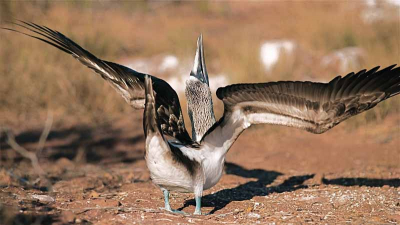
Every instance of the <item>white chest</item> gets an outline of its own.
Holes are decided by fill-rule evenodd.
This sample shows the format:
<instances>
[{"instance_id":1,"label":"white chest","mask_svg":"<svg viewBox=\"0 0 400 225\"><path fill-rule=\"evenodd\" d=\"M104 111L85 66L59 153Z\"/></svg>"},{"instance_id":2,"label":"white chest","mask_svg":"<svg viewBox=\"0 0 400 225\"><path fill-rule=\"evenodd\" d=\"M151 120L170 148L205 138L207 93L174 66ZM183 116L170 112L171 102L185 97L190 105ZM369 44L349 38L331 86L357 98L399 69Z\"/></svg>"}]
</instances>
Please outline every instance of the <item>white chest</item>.
<instances>
[{"instance_id":1,"label":"white chest","mask_svg":"<svg viewBox=\"0 0 400 225\"><path fill-rule=\"evenodd\" d=\"M213 154L209 154L203 162L203 168L205 176L205 183L203 189L205 190L210 188L217 184L220 179L221 178L224 166L225 157L215 153Z\"/></svg>"}]
</instances>

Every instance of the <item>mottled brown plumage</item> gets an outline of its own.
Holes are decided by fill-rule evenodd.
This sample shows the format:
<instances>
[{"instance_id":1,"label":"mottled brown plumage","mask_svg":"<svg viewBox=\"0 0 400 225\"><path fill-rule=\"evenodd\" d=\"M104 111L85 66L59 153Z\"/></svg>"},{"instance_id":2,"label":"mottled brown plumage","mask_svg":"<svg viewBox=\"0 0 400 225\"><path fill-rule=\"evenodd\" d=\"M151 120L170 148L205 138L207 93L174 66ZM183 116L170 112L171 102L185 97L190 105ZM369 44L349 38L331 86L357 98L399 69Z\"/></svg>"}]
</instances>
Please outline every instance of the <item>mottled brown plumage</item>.
<instances>
[{"instance_id":1,"label":"mottled brown plumage","mask_svg":"<svg viewBox=\"0 0 400 225\"><path fill-rule=\"evenodd\" d=\"M197 41L197 49L192 70L190 74L190 78L186 82L185 95L187 100L187 104L188 114L191 122L192 128L192 139L197 142L200 142L202 138L209 128L216 122L213 108L213 104L211 91L209 87L209 82L208 73L206 67L203 44L202 35L200 35Z\"/></svg>"}]
</instances>

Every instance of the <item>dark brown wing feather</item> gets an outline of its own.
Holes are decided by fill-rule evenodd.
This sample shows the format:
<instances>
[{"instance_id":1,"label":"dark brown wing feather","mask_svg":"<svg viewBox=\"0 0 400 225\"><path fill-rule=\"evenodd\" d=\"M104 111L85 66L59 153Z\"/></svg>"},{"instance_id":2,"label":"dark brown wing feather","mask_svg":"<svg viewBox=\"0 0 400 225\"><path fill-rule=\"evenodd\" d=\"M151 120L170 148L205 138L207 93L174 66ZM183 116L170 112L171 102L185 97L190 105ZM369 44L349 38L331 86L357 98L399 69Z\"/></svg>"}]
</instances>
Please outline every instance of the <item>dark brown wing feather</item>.
<instances>
[{"instance_id":1,"label":"dark brown wing feather","mask_svg":"<svg viewBox=\"0 0 400 225\"><path fill-rule=\"evenodd\" d=\"M8 28L2 28L23 34L42 41L55 47L71 55L85 65L96 72L105 80L113 86L115 90L121 94L128 104L135 108L144 108L145 96L144 84L145 74L140 73L124 66L115 63L102 60L92 54L61 33L52 29L32 23L21 21L21 24L16 23L14 24L35 33L29 34L16 30ZM156 96L156 107L161 123L163 134L174 137L184 143L192 143L191 139L186 130L185 127L178 96L171 86L163 80L149 75L153 81L153 85Z\"/></svg>"},{"instance_id":2,"label":"dark brown wing feather","mask_svg":"<svg viewBox=\"0 0 400 225\"><path fill-rule=\"evenodd\" d=\"M374 68L368 71L363 70L355 74L351 73L343 77L338 76L328 83L302 82L283 81L279 82L252 84L237 84L217 89L217 95L224 103L226 115L238 110L242 111L252 124L263 123L279 124L288 126L292 126L304 129L314 133L322 133L350 117L365 111L375 106L380 102L400 93L400 68L394 65L378 71L379 67Z\"/></svg>"}]
</instances>

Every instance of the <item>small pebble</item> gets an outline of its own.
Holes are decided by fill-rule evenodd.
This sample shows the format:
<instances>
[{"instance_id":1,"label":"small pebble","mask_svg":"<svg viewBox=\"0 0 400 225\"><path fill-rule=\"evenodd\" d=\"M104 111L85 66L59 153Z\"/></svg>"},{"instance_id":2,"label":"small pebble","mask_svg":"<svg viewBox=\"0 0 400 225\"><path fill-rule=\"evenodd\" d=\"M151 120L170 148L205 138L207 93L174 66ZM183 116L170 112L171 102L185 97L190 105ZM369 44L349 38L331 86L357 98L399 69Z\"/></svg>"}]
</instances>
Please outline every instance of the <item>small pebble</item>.
<instances>
[{"instance_id":1,"label":"small pebble","mask_svg":"<svg viewBox=\"0 0 400 225\"><path fill-rule=\"evenodd\" d=\"M38 200L42 202L53 202L55 201L53 197L46 195L37 195L33 194L35 195L31 195L31 197Z\"/></svg>"}]
</instances>

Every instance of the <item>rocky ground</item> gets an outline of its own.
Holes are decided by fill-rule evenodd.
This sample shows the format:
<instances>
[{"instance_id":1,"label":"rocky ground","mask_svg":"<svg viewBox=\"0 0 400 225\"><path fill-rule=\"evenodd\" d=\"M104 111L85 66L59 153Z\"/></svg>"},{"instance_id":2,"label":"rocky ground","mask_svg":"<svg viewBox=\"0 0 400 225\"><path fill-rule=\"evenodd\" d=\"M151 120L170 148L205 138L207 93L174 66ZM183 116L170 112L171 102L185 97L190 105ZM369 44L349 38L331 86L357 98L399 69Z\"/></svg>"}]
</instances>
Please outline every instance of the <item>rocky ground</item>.
<instances>
[{"instance_id":1,"label":"rocky ground","mask_svg":"<svg viewBox=\"0 0 400 225\"><path fill-rule=\"evenodd\" d=\"M188 212L187 216L168 213L160 209L164 204L160 190L152 184L144 160L144 139L141 127L141 117L139 113L129 118L114 121L112 125L81 126L77 125L63 126L52 129L43 151L39 152L40 165L45 172L50 185L39 179L29 160L23 158L6 144L4 134L1 139L0 202L1 206L0 221L5 224L194 224L314 223L341 224L400 224L400 119L396 114L380 122L375 122L355 128L344 124L322 135L315 135L289 128L265 127L255 127L243 133L227 155L225 174L217 185L204 193L203 212L209 214L202 216L189 215L194 211L193 195L173 193L171 199L171 207ZM35 149L41 133L40 128L15 130L17 142L28 149Z\"/></svg>"}]
</instances>

